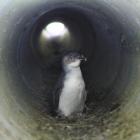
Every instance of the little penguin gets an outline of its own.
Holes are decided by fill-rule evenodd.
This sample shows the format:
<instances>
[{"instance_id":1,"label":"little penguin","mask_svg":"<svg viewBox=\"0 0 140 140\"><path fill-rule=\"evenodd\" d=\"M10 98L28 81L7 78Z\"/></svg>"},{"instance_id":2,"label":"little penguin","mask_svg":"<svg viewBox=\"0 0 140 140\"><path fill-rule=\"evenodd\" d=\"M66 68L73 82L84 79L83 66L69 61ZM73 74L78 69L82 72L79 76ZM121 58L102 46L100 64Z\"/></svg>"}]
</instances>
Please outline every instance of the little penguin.
<instances>
[{"instance_id":1,"label":"little penguin","mask_svg":"<svg viewBox=\"0 0 140 140\"><path fill-rule=\"evenodd\" d=\"M87 93L86 91L85 84L80 67L81 61L86 61L86 58L78 53L74 52L72 52L65 55L64 56L62 60L63 72L63 73L59 80L56 88L53 94L53 101L54 107L57 113L57 115L65 117L73 116L79 114L81 114L83 111L84 110Z\"/></svg>"}]
</instances>

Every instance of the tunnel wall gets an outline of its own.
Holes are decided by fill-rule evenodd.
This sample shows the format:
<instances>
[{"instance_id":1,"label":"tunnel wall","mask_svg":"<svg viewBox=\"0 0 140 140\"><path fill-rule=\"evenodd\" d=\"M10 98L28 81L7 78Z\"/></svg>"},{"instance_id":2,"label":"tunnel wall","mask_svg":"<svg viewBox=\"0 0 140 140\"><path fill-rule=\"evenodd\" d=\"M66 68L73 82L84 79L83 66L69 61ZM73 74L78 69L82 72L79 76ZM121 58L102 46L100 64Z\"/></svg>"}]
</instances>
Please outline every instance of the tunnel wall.
<instances>
[{"instance_id":1,"label":"tunnel wall","mask_svg":"<svg viewBox=\"0 0 140 140\"><path fill-rule=\"evenodd\" d=\"M71 139L74 137L78 139L79 138L72 133L70 138L67 132L66 135L58 129L61 125L65 126L69 125L65 123L61 124L51 118L45 118L39 110L40 108L39 99L26 84L26 79L19 74L19 68L17 62L17 55L20 42L25 31L30 30L33 24L39 16L41 16L47 9L53 9L57 5L65 6L65 4L70 7L74 5L76 7L80 3L85 6L90 4L91 10L92 8L96 11L97 17L102 15L104 19L98 18L99 21L95 22L97 20L89 14L90 18L93 19L95 24L100 25L105 19L105 23L110 20L110 24L106 24L107 29L109 25L114 25L114 32L110 31L112 34L122 31L122 33L116 45L121 45L121 56L117 61L121 66L121 62L123 62L120 72L115 78L116 78L115 82L111 82L114 80L107 80L113 78L107 75L113 71L106 73L106 69L99 74L99 70L103 69L103 65L95 64L102 62L98 55L96 55L96 61L94 61L96 69L90 68L91 73L94 71L93 77L94 81L94 88L97 92L97 96L102 93L102 89L106 89L105 93L109 95L108 96L105 101L105 105L112 99L112 104L117 100L119 100L120 106L115 110L111 111L105 115L102 124L103 127L99 126L97 122L92 122L95 127L91 127L87 133L84 129L85 135L82 135L82 139L95 139L99 140L103 139L118 140L126 140L124 139L136 140L140 139L140 132L139 134L140 126L140 85L139 87L140 79L140 60L139 62L140 54L139 42L140 38L140 14L139 16L140 5L139 1L135 0L124 1L118 0L113 1L109 0L87 1L82 0L70 1L51 1L47 0L41 1L37 0L21 1L12 1L8 0L6 1L2 1L0 5L0 139L5 140L39 140L43 139L52 140L64 138L65 139ZM98 34L98 39L105 39L106 34L100 34L101 30ZM115 49L111 48L111 54L114 54L109 59L115 55ZM113 65L111 62L107 64L108 60L103 54L107 62L104 64ZM96 50L99 54L103 48L101 48ZM87 124L84 127L86 128L91 125ZM113 38L109 38L110 42L112 42ZM103 30L106 27L102 24ZM97 28L95 32L99 32ZM84 132L79 132L79 135ZM100 43L100 40L96 41ZM100 78L97 76L100 75ZM41 80L39 84L41 84Z\"/></svg>"}]
</instances>

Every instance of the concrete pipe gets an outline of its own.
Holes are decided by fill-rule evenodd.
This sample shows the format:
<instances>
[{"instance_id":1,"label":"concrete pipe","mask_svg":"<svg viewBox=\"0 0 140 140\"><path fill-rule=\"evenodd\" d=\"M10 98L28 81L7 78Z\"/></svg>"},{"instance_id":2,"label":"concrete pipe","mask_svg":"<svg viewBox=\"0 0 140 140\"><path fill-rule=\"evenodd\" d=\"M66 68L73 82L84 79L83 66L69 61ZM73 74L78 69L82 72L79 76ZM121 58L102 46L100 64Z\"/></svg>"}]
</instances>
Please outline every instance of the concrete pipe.
<instances>
[{"instance_id":1,"label":"concrete pipe","mask_svg":"<svg viewBox=\"0 0 140 140\"><path fill-rule=\"evenodd\" d=\"M3 140L140 140L140 49L140 1L136 0L70 0L72 1L61 0L57 1L53 0L31 0L25 1L13 0L1 0L0 5L0 139ZM61 65L62 54L68 51L78 51L82 53L87 57L88 61L80 66L84 77L88 93L86 102L88 109L83 118L72 120L59 120L51 115L51 95L57 80L62 70ZM56 29L53 31L50 29ZM61 31L59 33L55 31Z\"/></svg>"}]
</instances>

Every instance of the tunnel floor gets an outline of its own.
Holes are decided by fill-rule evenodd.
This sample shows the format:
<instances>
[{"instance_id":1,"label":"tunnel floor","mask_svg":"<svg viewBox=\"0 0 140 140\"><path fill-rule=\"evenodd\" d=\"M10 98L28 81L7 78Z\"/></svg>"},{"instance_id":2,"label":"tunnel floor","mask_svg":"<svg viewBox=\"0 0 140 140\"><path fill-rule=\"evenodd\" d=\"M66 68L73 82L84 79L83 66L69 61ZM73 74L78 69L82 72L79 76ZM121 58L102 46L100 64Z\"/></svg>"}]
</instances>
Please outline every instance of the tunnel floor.
<instances>
[{"instance_id":1,"label":"tunnel floor","mask_svg":"<svg viewBox=\"0 0 140 140\"><path fill-rule=\"evenodd\" d=\"M0 139L5 140L92 140L140 140L140 115L139 111L140 91L139 85L140 81L140 63L140 55L139 42L140 38L139 29L140 28L138 12L129 2L123 1L106 1L102 0L98 1L84 1L78 0L66 3L64 1L60 3L55 1L49 3L45 0L44 1L32 0L28 3L17 0L13 2L7 1L10 5L9 10L4 5L3 11L0 15L0 43L3 48L0 48L0 97ZM51 96L52 91L59 77L62 70L61 64L62 54L68 51L74 51L78 51L86 56L88 60L87 63L81 65L81 69L84 77L88 94L86 104L88 108L83 114L83 116L72 119L63 119L51 116L50 112ZM42 32L48 24L58 21L64 24L69 33L59 38L47 39L46 43L41 37Z\"/></svg>"}]
</instances>

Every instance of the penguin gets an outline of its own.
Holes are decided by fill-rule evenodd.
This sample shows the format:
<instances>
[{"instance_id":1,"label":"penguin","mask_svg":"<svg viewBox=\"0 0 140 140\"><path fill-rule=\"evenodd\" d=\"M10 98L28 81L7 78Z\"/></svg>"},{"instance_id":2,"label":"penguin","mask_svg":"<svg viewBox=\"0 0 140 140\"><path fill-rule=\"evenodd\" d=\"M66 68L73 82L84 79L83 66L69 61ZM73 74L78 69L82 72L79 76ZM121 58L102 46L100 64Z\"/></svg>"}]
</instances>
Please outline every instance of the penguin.
<instances>
[{"instance_id":1,"label":"penguin","mask_svg":"<svg viewBox=\"0 0 140 140\"><path fill-rule=\"evenodd\" d=\"M87 61L87 59L82 55L76 52L72 52L63 56L62 61L62 65L63 71L60 77L53 93L53 109L54 109L57 116L66 117L74 116L80 114L82 114L83 110L84 110L87 93L86 91L85 84L80 67L81 61Z\"/></svg>"}]
</instances>

